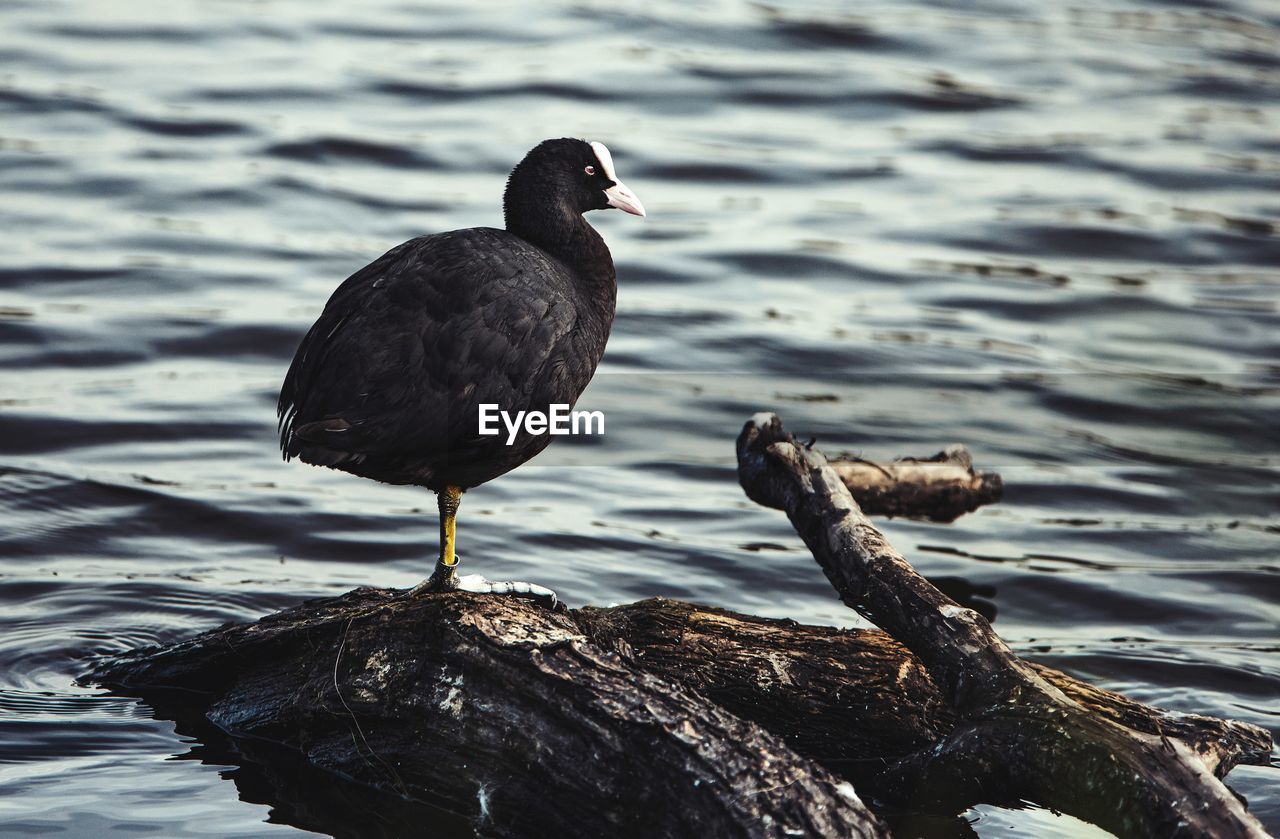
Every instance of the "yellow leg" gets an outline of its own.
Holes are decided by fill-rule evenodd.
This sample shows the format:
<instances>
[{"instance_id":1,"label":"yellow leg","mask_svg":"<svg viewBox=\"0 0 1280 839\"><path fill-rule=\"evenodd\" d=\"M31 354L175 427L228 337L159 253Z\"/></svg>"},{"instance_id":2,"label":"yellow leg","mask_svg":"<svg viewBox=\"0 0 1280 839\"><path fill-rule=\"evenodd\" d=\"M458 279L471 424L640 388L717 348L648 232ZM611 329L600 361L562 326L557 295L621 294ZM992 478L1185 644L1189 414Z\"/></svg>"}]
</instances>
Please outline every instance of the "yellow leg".
<instances>
[{"instance_id":1,"label":"yellow leg","mask_svg":"<svg viewBox=\"0 0 1280 839\"><path fill-rule=\"evenodd\" d=\"M448 486L437 493L440 524L440 534L439 557L432 575L409 591L408 596L413 597L425 592L436 592L456 590L462 582L455 571L459 561L456 552L456 515L464 489L458 486Z\"/></svg>"},{"instance_id":2,"label":"yellow leg","mask_svg":"<svg viewBox=\"0 0 1280 839\"><path fill-rule=\"evenodd\" d=\"M456 554L456 515L463 492L462 488L457 486L449 486L438 493L438 504L440 519L440 551L439 564L448 568L452 568L457 565L458 561Z\"/></svg>"},{"instance_id":3,"label":"yellow leg","mask_svg":"<svg viewBox=\"0 0 1280 839\"><path fill-rule=\"evenodd\" d=\"M511 595L530 598L554 609L558 602L555 593L545 587L524 582L491 582L478 575L459 577L456 570L459 562L456 552L456 516L464 489L458 486L448 486L437 493L440 525L440 555L432 575L407 593L408 598L427 593L437 593L461 590L472 593Z\"/></svg>"}]
</instances>

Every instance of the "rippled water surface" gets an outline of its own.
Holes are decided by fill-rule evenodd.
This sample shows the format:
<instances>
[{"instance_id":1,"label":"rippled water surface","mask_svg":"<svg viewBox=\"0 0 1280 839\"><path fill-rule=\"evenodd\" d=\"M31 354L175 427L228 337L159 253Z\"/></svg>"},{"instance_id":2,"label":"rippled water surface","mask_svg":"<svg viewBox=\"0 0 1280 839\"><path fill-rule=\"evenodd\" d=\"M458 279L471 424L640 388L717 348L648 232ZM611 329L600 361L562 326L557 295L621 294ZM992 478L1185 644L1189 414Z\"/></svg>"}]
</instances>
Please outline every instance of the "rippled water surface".
<instances>
[{"instance_id":1,"label":"rippled water surface","mask_svg":"<svg viewBox=\"0 0 1280 839\"><path fill-rule=\"evenodd\" d=\"M0 834L255 836L300 833L224 778L241 772L136 704L73 685L89 657L188 634L363 584L408 586L429 572L436 534L432 496L278 460L273 402L294 348L335 284L392 245L424 232L498 223L504 174L540 138L569 135L605 141L650 218L593 214L619 265L619 313L604 364L579 406L607 412L605 440L557 443L536 461L466 496L460 550L473 572L545 582L577 606L664 595L804 621L854 625L781 514L751 505L736 486L732 441L749 414L767 408L830 451L923 456L959 440L1008 482L1005 502L947 526L892 520L885 530L924 573L996 586L997 628L1021 652L1147 702L1280 728L1280 526L1276 489L1280 381L1280 8L1268 2L1017 4L999 2L826 5L643 2L505 4L0 1ZM1047 812L971 812L980 835L1078 835L1085 827ZM1280 772L1243 767L1229 777L1272 831L1280 830Z\"/></svg>"}]
</instances>

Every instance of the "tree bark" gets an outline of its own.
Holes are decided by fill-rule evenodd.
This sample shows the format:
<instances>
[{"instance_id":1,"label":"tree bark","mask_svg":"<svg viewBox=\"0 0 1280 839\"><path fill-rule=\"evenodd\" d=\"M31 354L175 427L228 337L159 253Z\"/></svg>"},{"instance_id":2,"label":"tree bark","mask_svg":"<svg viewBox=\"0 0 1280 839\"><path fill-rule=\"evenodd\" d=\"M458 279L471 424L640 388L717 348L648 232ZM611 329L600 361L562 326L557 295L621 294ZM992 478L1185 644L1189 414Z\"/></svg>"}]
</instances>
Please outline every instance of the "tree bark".
<instances>
[{"instance_id":1,"label":"tree bark","mask_svg":"<svg viewBox=\"0 0 1280 839\"><path fill-rule=\"evenodd\" d=\"M957 725L957 715L918 657L881 630L846 630L763 618L666 599L653 599L606 609L587 607L572 612L578 624L597 646L625 651L643 668L696 691L743 718L758 723L783 736L793 748L854 780L856 785L872 784L888 765L937 745ZM1176 739L1189 746L1207 770L1221 777L1238 764L1267 765L1272 747L1268 731L1246 723L1151 708L1041 664L1028 664L1042 679L1091 712L1136 731Z\"/></svg>"},{"instance_id":2,"label":"tree bark","mask_svg":"<svg viewBox=\"0 0 1280 839\"><path fill-rule=\"evenodd\" d=\"M175 689L202 694L195 702L212 724L237 737L272 741L299 750L312 763L373 787L466 815L485 835L521 837L604 836L887 836L880 820L861 802L850 783L795 752L780 738L671 680L637 666L634 658L590 642L572 617L516 599L456 592L408 598L398 591L361 589L338 598L307 603L251 624L226 626L180 644L130 653L100 667L95 680L120 691L145 697Z\"/></svg>"},{"instance_id":3,"label":"tree bark","mask_svg":"<svg viewBox=\"0 0 1280 839\"><path fill-rule=\"evenodd\" d=\"M888 836L886 825L858 795L889 811L955 812L979 800L1006 803L1020 796L1096 821L1125 836L1172 835L1259 836L1261 829L1217 780L1237 763L1267 763L1272 745L1267 732L1244 723L1158 711L1015 657L981 617L955 606L916 574L860 514L847 486L882 486L879 478L848 480L787 435L775 418L758 417L739 438L740 477L750 497L785 509L842 597L888 631L805 626L667 600L554 612L518 599L456 593L406 597L400 592L367 589L304 604L250 624L228 625L176 645L140 650L100 663L93 679L118 691L158 701L182 692L181 713L212 722L263 763L264 743L275 743L348 781L381 791L375 813L391 836L422 829L422 811L385 806L388 799L441 806L491 836ZM310 797L281 769L273 789L294 811L332 812L333 792ZM937 492L896 489L897 514L931 516L940 511ZM949 459L925 461L952 470L948 493L968 480L975 498L998 482ZM896 460L894 485L936 483L941 472ZM302 827L333 830L328 815L302 819Z\"/></svg>"},{"instance_id":4,"label":"tree bark","mask_svg":"<svg viewBox=\"0 0 1280 839\"><path fill-rule=\"evenodd\" d=\"M887 769L880 790L892 790L905 802L957 809L982 801L1013 802L1024 799L1085 818L1123 836L1265 837L1265 830L1211 771L1219 765L1157 726L1157 733L1128 726L1087 709L1013 653L982 616L953 602L920 576L863 514L840 477L818 450L797 444L774 414L760 414L747 423L738 441L739 479L749 497L763 505L784 510L843 601L916 654L957 716L956 726L938 744L899 761Z\"/></svg>"}]
</instances>

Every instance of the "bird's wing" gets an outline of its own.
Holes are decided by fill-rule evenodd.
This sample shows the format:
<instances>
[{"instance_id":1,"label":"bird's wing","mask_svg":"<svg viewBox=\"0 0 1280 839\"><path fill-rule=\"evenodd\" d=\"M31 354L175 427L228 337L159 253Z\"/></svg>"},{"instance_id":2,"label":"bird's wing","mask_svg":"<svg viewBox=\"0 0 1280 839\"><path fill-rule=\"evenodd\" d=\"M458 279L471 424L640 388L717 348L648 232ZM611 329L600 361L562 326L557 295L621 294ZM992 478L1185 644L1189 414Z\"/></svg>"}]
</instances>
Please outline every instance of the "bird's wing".
<instances>
[{"instance_id":1,"label":"bird's wing","mask_svg":"<svg viewBox=\"0 0 1280 839\"><path fill-rule=\"evenodd\" d=\"M419 240L414 239L397 246L346 279L331 295L322 313L300 343L283 383L277 405L281 449L288 457L293 456L288 447L295 427L312 421L308 410L299 420L299 411L315 403L309 398L329 359L335 336L359 308L361 296L371 285L384 277L401 271L404 256Z\"/></svg>"},{"instance_id":2,"label":"bird's wing","mask_svg":"<svg viewBox=\"0 0 1280 839\"><path fill-rule=\"evenodd\" d=\"M286 378L279 402L282 448L288 458L310 443L331 450L337 464L346 456L416 455L457 452L476 442L479 404L495 403L505 410L524 409L537 400L543 371L577 318L568 294L566 269L543 253L502 231L479 229L425 237L398 247L342 283L304 340Z\"/></svg>"}]
</instances>

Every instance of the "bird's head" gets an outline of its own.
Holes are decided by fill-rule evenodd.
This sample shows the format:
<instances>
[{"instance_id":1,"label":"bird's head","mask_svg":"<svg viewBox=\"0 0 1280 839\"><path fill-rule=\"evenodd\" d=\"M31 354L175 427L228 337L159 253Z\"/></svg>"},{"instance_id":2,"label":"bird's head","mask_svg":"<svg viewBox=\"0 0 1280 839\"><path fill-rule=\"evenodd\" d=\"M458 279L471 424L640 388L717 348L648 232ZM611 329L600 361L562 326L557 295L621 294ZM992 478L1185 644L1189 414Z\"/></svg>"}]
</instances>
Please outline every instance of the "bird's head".
<instances>
[{"instance_id":1,"label":"bird's head","mask_svg":"<svg viewBox=\"0 0 1280 839\"><path fill-rule=\"evenodd\" d=\"M514 213L527 212L537 206L557 205L577 215L593 210L615 208L637 216L645 216L645 210L636 195L618 178L610 152L602 143L565 138L544 141L530 151L512 172L507 184L504 205L509 227Z\"/></svg>"}]
</instances>

